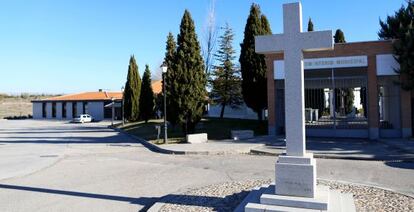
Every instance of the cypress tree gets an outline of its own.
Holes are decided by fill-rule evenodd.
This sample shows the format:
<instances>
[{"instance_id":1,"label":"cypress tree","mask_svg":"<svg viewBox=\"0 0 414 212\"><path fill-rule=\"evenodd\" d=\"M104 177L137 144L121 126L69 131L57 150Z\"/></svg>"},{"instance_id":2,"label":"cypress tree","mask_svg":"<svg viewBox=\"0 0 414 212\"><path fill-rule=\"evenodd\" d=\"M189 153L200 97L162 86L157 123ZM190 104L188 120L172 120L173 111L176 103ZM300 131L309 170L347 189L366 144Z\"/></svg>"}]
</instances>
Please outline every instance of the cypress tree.
<instances>
[{"instance_id":1,"label":"cypress tree","mask_svg":"<svg viewBox=\"0 0 414 212\"><path fill-rule=\"evenodd\" d=\"M241 47L241 51L239 60L241 68L242 78L242 90L243 98L247 106L253 109L257 113L259 121L263 119L262 112L267 106L267 83L266 70L265 55L255 54L254 36L259 35L271 34L271 29L266 17L261 14L259 6L256 4L252 4L245 28L243 41L240 45Z\"/></svg>"},{"instance_id":2,"label":"cypress tree","mask_svg":"<svg viewBox=\"0 0 414 212\"><path fill-rule=\"evenodd\" d=\"M344 33L339 29L337 29L334 36L334 42L337 43L346 43Z\"/></svg>"},{"instance_id":3,"label":"cypress tree","mask_svg":"<svg viewBox=\"0 0 414 212\"><path fill-rule=\"evenodd\" d=\"M146 65L145 71L143 75L142 82L140 98L140 110L141 118L147 123L149 119L153 117L154 113L154 94L151 85L151 73L148 65Z\"/></svg>"},{"instance_id":4,"label":"cypress tree","mask_svg":"<svg viewBox=\"0 0 414 212\"><path fill-rule=\"evenodd\" d=\"M232 43L234 39L234 34L232 30L228 24L224 28L224 34L219 37L219 48L216 54L215 53L216 60L221 63L215 66L212 74L214 78L212 82L211 99L217 104L221 105L221 109L220 118L223 118L225 107L229 106L233 108L237 108L242 103L241 88L241 83L240 72L234 65L233 61L235 58L235 51L233 48Z\"/></svg>"},{"instance_id":5,"label":"cypress tree","mask_svg":"<svg viewBox=\"0 0 414 212\"><path fill-rule=\"evenodd\" d=\"M313 31L314 31L314 26L312 21L311 18L309 18L307 30L308 32Z\"/></svg>"},{"instance_id":6,"label":"cypress tree","mask_svg":"<svg viewBox=\"0 0 414 212\"><path fill-rule=\"evenodd\" d=\"M380 39L385 40L389 40L393 39L393 47L395 59L400 65L399 69L396 69L395 72L400 74L401 85L402 89L411 90L414 88L414 22L414 3L410 0L409 0L405 8L403 4L401 7L395 14L391 16L387 16L386 21L380 20L380 30L378 33Z\"/></svg>"},{"instance_id":7,"label":"cypress tree","mask_svg":"<svg viewBox=\"0 0 414 212\"><path fill-rule=\"evenodd\" d=\"M352 88L343 88L337 90L338 95L336 95L336 99L337 109L339 109L341 101L343 100L344 101L345 113L351 113L354 107L354 89ZM345 37L344 34L341 29L337 29L334 36L334 42L337 43L346 43ZM343 99L342 97L343 95Z\"/></svg>"},{"instance_id":8,"label":"cypress tree","mask_svg":"<svg viewBox=\"0 0 414 212\"><path fill-rule=\"evenodd\" d=\"M178 108L178 120L183 129L186 134L194 132L196 124L201 120L203 114L207 96L206 85L207 82L204 70L204 62L201 53L200 47L195 30L195 25L188 10L185 10L180 26L180 32L177 38L177 44L178 44L175 61L174 68L173 67L175 78L172 83L176 93L172 96L177 103Z\"/></svg>"},{"instance_id":9,"label":"cypress tree","mask_svg":"<svg viewBox=\"0 0 414 212\"><path fill-rule=\"evenodd\" d=\"M166 51L164 59L164 64L168 67L167 72L165 78L166 88L167 100L166 98L167 104L167 119L170 124L175 127L178 121L178 109L176 96L178 91L177 90L179 86L175 81L175 67L176 50L177 46L172 33L170 32L167 37L166 46Z\"/></svg>"},{"instance_id":10,"label":"cypress tree","mask_svg":"<svg viewBox=\"0 0 414 212\"><path fill-rule=\"evenodd\" d=\"M137 121L139 117L139 103L141 84L141 80L138 71L138 67L135 59L133 54L130 58L128 70L127 81L125 86L124 95L124 113L125 119L129 120L130 121Z\"/></svg>"}]
</instances>

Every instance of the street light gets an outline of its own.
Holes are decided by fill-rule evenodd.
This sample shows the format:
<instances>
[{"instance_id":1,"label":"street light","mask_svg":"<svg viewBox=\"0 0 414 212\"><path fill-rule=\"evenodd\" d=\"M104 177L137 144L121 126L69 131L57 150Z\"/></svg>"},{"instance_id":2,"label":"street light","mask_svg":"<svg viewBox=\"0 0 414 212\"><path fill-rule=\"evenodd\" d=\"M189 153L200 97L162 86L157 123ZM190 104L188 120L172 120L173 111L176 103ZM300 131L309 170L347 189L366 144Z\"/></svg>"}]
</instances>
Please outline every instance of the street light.
<instances>
[{"instance_id":1,"label":"street light","mask_svg":"<svg viewBox=\"0 0 414 212\"><path fill-rule=\"evenodd\" d=\"M122 93L122 125L123 127L125 123L124 118L124 87L123 85L121 89Z\"/></svg>"},{"instance_id":2,"label":"street light","mask_svg":"<svg viewBox=\"0 0 414 212\"><path fill-rule=\"evenodd\" d=\"M166 145L167 141L167 122L166 118L167 114L166 109L166 87L165 76L167 72L167 67L164 63L162 66L161 64L162 74L163 88L164 106L164 142Z\"/></svg>"}]
</instances>

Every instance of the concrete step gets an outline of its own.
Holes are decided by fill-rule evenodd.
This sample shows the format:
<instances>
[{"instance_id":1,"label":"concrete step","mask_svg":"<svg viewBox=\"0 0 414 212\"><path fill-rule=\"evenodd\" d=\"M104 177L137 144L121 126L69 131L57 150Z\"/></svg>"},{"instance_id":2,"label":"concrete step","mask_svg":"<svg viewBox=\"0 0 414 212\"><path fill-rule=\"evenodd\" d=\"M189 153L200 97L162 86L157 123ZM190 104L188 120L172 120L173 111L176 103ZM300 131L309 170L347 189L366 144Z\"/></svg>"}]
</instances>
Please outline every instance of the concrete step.
<instances>
[{"instance_id":1,"label":"concrete step","mask_svg":"<svg viewBox=\"0 0 414 212\"><path fill-rule=\"evenodd\" d=\"M341 192L338 190L330 190L330 198L329 202L328 211L341 212L348 212L346 211L341 209L342 200L341 197Z\"/></svg>"},{"instance_id":2,"label":"concrete step","mask_svg":"<svg viewBox=\"0 0 414 212\"><path fill-rule=\"evenodd\" d=\"M248 203L245 208L245 212L320 212L321 210L308 209L302 208L296 208L283 206L269 205L253 203Z\"/></svg>"},{"instance_id":3,"label":"concrete step","mask_svg":"<svg viewBox=\"0 0 414 212\"><path fill-rule=\"evenodd\" d=\"M342 211L356 211L356 209L354 199L352 194L348 193L344 194L341 194L341 203Z\"/></svg>"},{"instance_id":4,"label":"concrete step","mask_svg":"<svg viewBox=\"0 0 414 212\"><path fill-rule=\"evenodd\" d=\"M317 186L317 190L316 194L314 198L304 197L289 196L272 194L263 194L260 199L260 204L282 206L300 208L305 208L319 210L327 210L330 197L330 192L329 187L325 186Z\"/></svg>"}]
</instances>

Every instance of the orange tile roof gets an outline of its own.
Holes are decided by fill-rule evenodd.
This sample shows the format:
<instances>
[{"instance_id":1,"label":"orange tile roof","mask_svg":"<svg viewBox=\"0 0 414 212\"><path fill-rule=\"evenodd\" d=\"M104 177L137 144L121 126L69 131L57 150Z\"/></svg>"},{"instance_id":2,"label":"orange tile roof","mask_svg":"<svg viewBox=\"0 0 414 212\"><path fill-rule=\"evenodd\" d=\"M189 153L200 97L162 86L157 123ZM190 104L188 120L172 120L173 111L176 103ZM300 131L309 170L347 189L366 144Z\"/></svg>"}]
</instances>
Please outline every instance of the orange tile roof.
<instances>
[{"instance_id":1,"label":"orange tile roof","mask_svg":"<svg viewBox=\"0 0 414 212\"><path fill-rule=\"evenodd\" d=\"M101 92L97 91L99 92L85 92L81 93L64 95L55 97L48 98L41 101L76 101L95 100L93 101L100 100L110 100L113 98L116 100L121 100L122 98L122 92L107 92L103 91Z\"/></svg>"},{"instance_id":2,"label":"orange tile roof","mask_svg":"<svg viewBox=\"0 0 414 212\"><path fill-rule=\"evenodd\" d=\"M156 80L158 81L153 81L151 85L152 89L155 95L156 94L162 93L162 80Z\"/></svg>"},{"instance_id":3,"label":"orange tile roof","mask_svg":"<svg viewBox=\"0 0 414 212\"><path fill-rule=\"evenodd\" d=\"M122 97L123 93L121 92L114 92L99 91L95 92L87 92L58 96L40 100L33 100L34 102L41 101L89 101L110 100L113 98L116 100L122 100ZM162 80L156 80L158 81L153 81L151 85L154 93L157 94L162 92Z\"/></svg>"}]
</instances>

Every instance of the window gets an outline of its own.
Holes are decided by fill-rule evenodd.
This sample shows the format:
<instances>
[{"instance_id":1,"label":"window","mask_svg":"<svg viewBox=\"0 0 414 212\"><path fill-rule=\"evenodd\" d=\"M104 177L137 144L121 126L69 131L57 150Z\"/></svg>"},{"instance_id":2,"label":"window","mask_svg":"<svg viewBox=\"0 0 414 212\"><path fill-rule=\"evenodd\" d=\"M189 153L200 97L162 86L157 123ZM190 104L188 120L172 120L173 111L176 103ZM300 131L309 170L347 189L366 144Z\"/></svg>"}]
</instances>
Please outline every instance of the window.
<instances>
[{"instance_id":1,"label":"window","mask_svg":"<svg viewBox=\"0 0 414 212\"><path fill-rule=\"evenodd\" d=\"M63 102L62 105L62 117L65 118L67 117L66 112L66 102Z\"/></svg>"},{"instance_id":2,"label":"window","mask_svg":"<svg viewBox=\"0 0 414 212\"><path fill-rule=\"evenodd\" d=\"M53 102L52 105L52 118L55 118L56 116L56 102Z\"/></svg>"},{"instance_id":3,"label":"window","mask_svg":"<svg viewBox=\"0 0 414 212\"><path fill-rule=\"evenodd\" d=\"M77 115L77 104L78 103L74 102L72 104L72 117L76 117Z\"/></svg>"},{"instance_id":4,"label":"window","mask_svg":"<svg viewBox=\"0 0 414 212\"><path fill-rule=\"evenodd\" d=\"M46 102L43 102L42 105L42 117L45 118L46 118L47 110L46 106Z\"/></svg>"}]
</instances>

